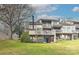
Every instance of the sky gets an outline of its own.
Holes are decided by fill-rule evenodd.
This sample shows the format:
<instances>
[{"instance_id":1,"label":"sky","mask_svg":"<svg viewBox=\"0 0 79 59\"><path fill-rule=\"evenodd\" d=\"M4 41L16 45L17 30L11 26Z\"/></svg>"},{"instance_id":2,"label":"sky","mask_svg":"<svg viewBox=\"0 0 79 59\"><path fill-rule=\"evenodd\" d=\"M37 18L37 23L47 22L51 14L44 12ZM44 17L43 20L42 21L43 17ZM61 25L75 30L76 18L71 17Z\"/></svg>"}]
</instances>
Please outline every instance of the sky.
<instances>
[{"instance_id":1,"label":"sky","mask_svg":"<svg viewBox=\"0 0 79 59\"><path fill-rule=\"evenodd\" d=\"M55 16L60 17L73 18L79 18L79 4L33 4L32 6L35 10L35 16L38 18L42 16Z\"/></svg>"}]
</instances>

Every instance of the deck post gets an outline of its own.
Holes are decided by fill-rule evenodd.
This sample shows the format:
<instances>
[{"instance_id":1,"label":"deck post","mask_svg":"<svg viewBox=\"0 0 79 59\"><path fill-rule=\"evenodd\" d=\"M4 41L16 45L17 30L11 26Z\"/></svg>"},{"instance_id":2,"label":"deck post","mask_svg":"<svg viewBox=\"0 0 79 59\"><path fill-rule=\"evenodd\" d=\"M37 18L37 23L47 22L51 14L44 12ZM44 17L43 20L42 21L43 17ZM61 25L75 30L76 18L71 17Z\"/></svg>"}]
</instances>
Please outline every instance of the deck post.
<instances>
[{"instance_id":1,"label":"deck post","mask_svg":"<svg viewBox=\"0 0 79 59\"><path fill-rule=\"evenodd\" d=\"M74 37L72 33L72 40L74 40Z\"/></svg>"},{"instance_id":2,"label":"deck post","mask_svg":"<svg viewBox=\"0 0 79 59\"><path fill-rule=\"evenodd\" d=\"M56 42L56 33L54 36L54 42Z\"/></svg>"}]
</instances>

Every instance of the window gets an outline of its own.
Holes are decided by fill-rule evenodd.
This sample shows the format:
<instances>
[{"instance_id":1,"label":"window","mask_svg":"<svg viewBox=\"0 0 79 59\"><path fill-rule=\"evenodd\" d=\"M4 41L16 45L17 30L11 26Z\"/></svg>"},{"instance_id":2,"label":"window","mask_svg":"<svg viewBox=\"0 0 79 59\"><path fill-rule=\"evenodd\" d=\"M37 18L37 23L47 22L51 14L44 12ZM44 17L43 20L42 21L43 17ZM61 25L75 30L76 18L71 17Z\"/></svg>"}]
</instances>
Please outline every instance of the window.
<instances>
[{"instance_id":1,"label":"window","mask_svg":"<svg viewBox=\"0 0 79 59\"><path fill-rule=\"evenodd\" d=\"M71 29L70 25L69 27L68 25L67 30Z\"/></svg>"},{"instance_id":2,"label":"window","mask_svg":"<svg viewBox=\"0 0 79 59\"><path fill-rule=\"evenodd\" d=\"M42 29L41 28L37 28L36 31L37 33L41 33Z\"/></svg>"}]
</instances>

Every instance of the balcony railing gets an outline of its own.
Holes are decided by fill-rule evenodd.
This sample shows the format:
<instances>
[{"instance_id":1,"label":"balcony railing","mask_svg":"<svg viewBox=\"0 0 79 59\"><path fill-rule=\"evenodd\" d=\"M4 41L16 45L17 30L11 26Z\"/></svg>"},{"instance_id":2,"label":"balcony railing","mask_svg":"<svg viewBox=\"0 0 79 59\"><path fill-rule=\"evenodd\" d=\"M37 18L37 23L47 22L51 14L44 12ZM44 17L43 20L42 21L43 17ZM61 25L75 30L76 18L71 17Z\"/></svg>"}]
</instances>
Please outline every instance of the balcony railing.
<instances>
[{"instance_id":1,"label":"balcony railing","mask_svg":"<svg viewBox=\"0 0 79 59\"><path fill-rule=\"evenodd\" d=\"M62 27L62 25L60 24L53 24L52 27Z\"/></svg>"},{"instance_id":2,"label":"balcony railing","mask_svg":"<svg viewBox=\"0 0 79 59\"><path fill-rule=\"evenodd\" d=\"M29 33L29 35L53 35L57 33L79 33L79 30L66 32L67 31L57 30L46 31L42 31L30 30Z\"/></svg>"},{"instance_id":3,"label":"balcony railing","mask_svg":"<svg viewBox=\"0 0 79 59\"><path fill-rule=\"evenodd\" d=\"M43 28L51 28L51 24L43 24Z\"/></svg>"},{"instance_id":4,"label":"balcony railing","mask_svg":"<svg viewBox=\"0 0 79 59\"><path fill-rule=\"evenodd\" d=\"M32 31L29 31L29 35L54 35L55 33L55 31L41 31L39 32L34 30L30 30Z\"/></svg>"},{"instance_id":5,"label":"balcony railing","mask_svg":"<svg viewBox=\"0 0 79 59\"><path fill-rule=\"evenodd\" d=\"M78 31L65 31L59 30L55 30L57 34L58 33L79 33L79 29Z\"/></svg>"}]
</instances>

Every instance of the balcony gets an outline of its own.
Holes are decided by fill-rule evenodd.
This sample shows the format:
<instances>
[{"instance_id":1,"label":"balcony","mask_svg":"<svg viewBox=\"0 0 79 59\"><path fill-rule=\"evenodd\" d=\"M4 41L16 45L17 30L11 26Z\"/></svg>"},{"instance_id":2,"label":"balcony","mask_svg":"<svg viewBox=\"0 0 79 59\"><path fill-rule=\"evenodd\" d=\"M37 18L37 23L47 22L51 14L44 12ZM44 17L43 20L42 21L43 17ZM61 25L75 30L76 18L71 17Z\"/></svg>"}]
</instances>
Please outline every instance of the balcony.
<instances>
[{"instance_id":1,"label":"balcony","mask_svg":"<svg viewBox=\"0 0 79 59\"><path fill-rule=\"evenodd\" d=\"M64 31L62 29L61 33L78 33L79 31L79 30L77 31L78 30L74 30Z\"/></svg>"},{"instance_id":2,"label":"balcony","mask_svg":"<svg viewBox=\"0 0 79 59\"><path fill-rule=\"evenodd\" d=\"M32 31L29 31L29 35L54 35L55 33L55 31L41 31L39 32L34 30L30 30Z\"/></svg>"},{"instance_id":3,"label":"balcony","mask_svg":"<svg viewBox=\"0 0 79 59\"><path fill-rule=\"evenodd\" d=\"M55 33L79 33L79 30L75 31L74 30L70 31L69 31L57 30L58 29L54 30L57 32Z\"/></svg>"},{"instance_id":4,"label":"balcony","mask_svg":"<svg viewBox=\"0 0 79 59\"><path fill-rule=\"evenodd\" d=\"M43 24L43 28L51 28L51 24Z\"/></svg>"}]
</instances>

